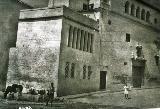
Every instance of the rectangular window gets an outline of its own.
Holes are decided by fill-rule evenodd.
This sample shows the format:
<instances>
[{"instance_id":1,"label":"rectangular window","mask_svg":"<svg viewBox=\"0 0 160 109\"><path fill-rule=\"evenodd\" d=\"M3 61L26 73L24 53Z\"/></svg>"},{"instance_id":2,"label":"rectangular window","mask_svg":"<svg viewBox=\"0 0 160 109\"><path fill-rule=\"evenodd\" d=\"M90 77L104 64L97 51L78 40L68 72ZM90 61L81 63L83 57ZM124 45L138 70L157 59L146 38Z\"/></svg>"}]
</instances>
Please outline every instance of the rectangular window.
<instances>
[{"instance_id":1,"label":"rectangular window","mask_svg":"<svg viewBox=\"0 0 160 109\"><path fill-rule=\"evenodd\" d=\"M65 71L65 78L68 78L69 76L69 69L70 63L68 62L66 62Z\"/></svg>"},{"instance_id":2,"label":"rectangular window","mask_svg":"<svg viewBox=\"0 0 160 109\"><path fill-rule=\"evenodd\" d=\"M84 42L83 51L87 51L87 44L88 38L88 34L89 33L85 32L84 37Z\"/></svg>"},{"instance_id":3,"label":"rectangular window","mask_svg":"<svg viewBox=\"0 0 160 109\"><path fill-rule=\"evenodd\" d=\"M71 78L74 78L75 74L75 63L72 63L71 66Z\"/></svg>"},{"instance_id":4,"label":"rectangular window","mask_svg":"<svg viewBox=\"0 0 160 109\"><path fill-rule=\"evenodd\" d=\"M72 44L72 48L76 48L77 35L77 29L78 28L74 27L73 32L73 39Z\"/></svg>"},{"instance_id":5,"label":"rectangular window","mask_svg":"<svg viewBox=\"0 0 160 109\"><path fill-rule=\"evenodd\" d=\"M88 5L87 4L83 4L83 10L88 10Z\"/></svg>"},{"instance_id":6,"label":"rectangular window","mask_svg":"<svg viewBox=\"0 0 160 109\"><path fill-rule=\"evenodd\" d=\"M73 37L73 28L74 27L70 26L69 30L68 43L68 47L72 47Z\"/></svg>"},{"instance_id":7,"label":"rectangular window","mask_svg":"<svg viewBox=\"0 0 160 109\"><path fill-rule=\"evenodd\" d=\"M84 65L83 68L83 79L86 79L86 65Z\"/></svg>"},{"instance_id":8,"label":"rectangular window","mask_svg":"<svg viewBox=\"0 0 160 109\"><path fill-rule=\"evenodd\" d=\"M91 77L92 72L91 67L92 66L88 66L88 79L92 78Z\"/></svg>"},{"instance_id":9,"label":"rectangular window","mask_svg":"<svg viewBox=\"0 0 160 109\"><path fill-rule=\"evenodd\" d=\"M77 40L76 45L76 49L80 49L80 42L81 34L81 30L79 28L77 31Z\"/></svg>"},{"instance_id":10,"label":"rectangular window","mask_svg":"<svg viewBox=\"0 0 160 109\"><path fill-rule=\"evenodd\" d=\"M80 50L83 50L84 42L84 32L85 31L81 30L81 34L80 45Z\"/></svg>"},{"instance_id":11,"label":"rectangular window","mask_svg":"<svg viewBox=\"0 0 160 109\"><path fill-rule=\"evenodd\" d=\"M90 51L92 54L93 50L93 46L94 36L95 35L91 34L91 40Z\"/></svg>"},{"instance_id":12,"label":"rectangular window","mask_svg":"<svg viewBox=\"0 0 160 109\"><path fill-rule=\"evenodd\" d=\"M130 42L130 34L128 33L126 33L126 42Z\"/></svg>"}]
</instances>

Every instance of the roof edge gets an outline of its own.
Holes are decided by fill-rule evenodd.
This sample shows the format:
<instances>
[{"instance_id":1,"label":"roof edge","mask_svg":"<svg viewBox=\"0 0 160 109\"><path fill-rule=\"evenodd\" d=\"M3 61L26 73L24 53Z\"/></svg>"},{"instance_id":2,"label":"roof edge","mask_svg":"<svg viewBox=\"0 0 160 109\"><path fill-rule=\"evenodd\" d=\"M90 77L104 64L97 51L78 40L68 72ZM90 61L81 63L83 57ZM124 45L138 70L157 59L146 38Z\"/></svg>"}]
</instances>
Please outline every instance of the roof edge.
<instances>
[{"instance_id":1,"label":"roof edge","mask_svg":"<svg viewBox=\"0 0 160 109\"><path fill-rule=\"evenodd\" d=\"M28 4L23 2L24 1L18 0L17 1L18 3L24 5L29 8L34 8L34 7Z\"/></svg>"}]
</instances>

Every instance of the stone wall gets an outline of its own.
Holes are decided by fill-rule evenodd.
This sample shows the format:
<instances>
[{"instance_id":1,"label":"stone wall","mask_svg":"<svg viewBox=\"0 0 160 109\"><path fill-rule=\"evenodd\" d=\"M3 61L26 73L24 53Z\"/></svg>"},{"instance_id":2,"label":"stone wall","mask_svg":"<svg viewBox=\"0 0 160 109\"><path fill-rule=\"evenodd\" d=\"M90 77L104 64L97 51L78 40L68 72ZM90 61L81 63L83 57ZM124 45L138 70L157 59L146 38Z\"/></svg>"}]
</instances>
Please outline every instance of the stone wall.
<instances>
[{"instance_id":1,"label":"stone wall","mask_svg":"<svg viewBox=\"0 0 160 109\"><path fill-rule=\"evenodd\" d=\"M133 1L134 0L112 0L111 3L111 11L112 11L125 17L127 17L131 18L136 21L140 22L146 25L149 25L155 28L160 28L160 24L159 19L160 21L159 17L160 19L160 12L150 7L149 6L135 0ZM141 17L141 13L144 8L145 12L146 15L147 11L150 13L150 19L149 23L143 20L141 20L141 18L137 18L136 15L136 10L139 6L140 10L140 17ZM125 3L128 1L129 3L129 14L126 14L125 11ZM135 16L130 15L131 13L131 5L134 5L135 6L134 15ZM157 19L157 23L154 22L155 17Z\"/></svg>"},{"instance_id":2,"label":"stone wall","mask_svg":"<svg viewBox=\"0 0 160 109\"><path fill-rule=\"evenodd\" d=\"M99 58L99 44L100 42L98 30L92 29L96 27L96 26L89 25L93 20L83 17L84 22L77 23L79 22L73 22L76 20L70 20L66 18L63 19L62 39L61 47L60 62L58 86L58 94L59 96L73 94L88 92L96 91L99 90L100 75ZM88 52L74 48L70 47L68 47L68 43L69 31L70 26L72 26L78 29L83 30L94 35L94 40L93 45L94 45L93 49L93 53ZM71 68L71 64L74 63L75 65L74 77L71 77L71 71L69 71L69 77L65 77L66 63L69 62ZM86 73L86 77L84 80L83 75L83 66L86 65L87 69ZM88 79L88 66L91 66L91 69L92 73L90 79ZM77 17L76 13L73 18L77 18ZM90 21L90 23L83 23L87 21ZM92 26L92 28L88 28L91 26ZM84 26L84 25L88 25L89 26Z\"/></svg>"},{"instance_id":3,"label":"stone wall","mask_svg":"<svg viewBox=\"0 0 160 109\"><path fill-rule=\"evenodd\" d=\"M48 89L51 82L53 82L55 86L56 90L57 90L58 69L59 63L59 57L60 47L61 37L62 19L58 19L56 20L36 21L32 21L28 22L28 21L19 22L17 39L16 48L11 48L10 52L9 67L7 78L7 85L9 85L15 83L20 84L27 88L31 88L32 87L38 90L43 89Z\"/></svg>"},{"instance_id":4,"label":"stone wall","mask_svg":"<svg viewBox=\"0 0 160 109\"><path fill-rule=\"evenodd\" d=\"M144 21L138 20L134 17L129 15L126 15L123 10L124 8L124 4L123 6L124 1L114 0L112 0L111 4L111 11L104 11L101 22L102 32L101 39L102 43L101 44L102 48L101 64L108 67L109 74L107 75L109 76L108 81L108 87L111 89L117 90L118 88L117 86L122 83L120 81L118 82L115 78L115 76L119 76L124 74L130 76L128 77L132 77L132 63L131 59L133 53L135 57L136 55L136 47L138 43L143 46L142 51L145 59L147 60L145 68L145 75L147 80L149 75L151 77L155 77L158 75L160 76L158 67L156 64L154 55L155 56L158 52L158 50L154 42L159 36L159 31L157 27L153 25L149 24L148 24ZM130 40L128 43L126 40L126 34L130 34ZM145 7L149 10L150 8ZM143 5L141 4L136 4L139 5ZM130 82L132 82L131 79Z\"/></svg>"}]
</instances>

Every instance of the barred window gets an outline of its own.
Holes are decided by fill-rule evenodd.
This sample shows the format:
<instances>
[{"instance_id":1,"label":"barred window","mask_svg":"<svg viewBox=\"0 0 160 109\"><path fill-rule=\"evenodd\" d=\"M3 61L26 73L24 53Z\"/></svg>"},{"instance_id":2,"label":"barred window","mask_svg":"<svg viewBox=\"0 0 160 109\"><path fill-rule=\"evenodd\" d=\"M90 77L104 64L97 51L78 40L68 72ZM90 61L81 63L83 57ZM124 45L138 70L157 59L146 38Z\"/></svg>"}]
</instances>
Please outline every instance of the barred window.
<instances>
[{"instance_id":1,"label":"barred window","mask_svg":"<svg viewBox=\"0 0 160 109\"><path fill-rule=\"evenodd\" d=\"M83 68L83 79L86 79L86 65L84 65Z\"/></svg>"},{"instance_id":2,"label":"barred window","mask_svg":"<svg viewBox=\"0 0 160 109\"><path fill-rule=\"evenodd\" d=\"M91 77L92 71L91 66L88 66L88 79L92 78Z\"/></svg>"},{"instance_id":3,"label":"barred window","mask_svg":"<svg viewBox=\"0 0 160 109\"><path fill-rule=\"evenodd\" d=\"M91 33L84 30L82 30L76 27L71 26L69 27L68 42L68 47L69 47L80 50L85 51L91 53L93 52L93 48L94 44L93 46L94 38L94 34Z\"/></svg>"},{"instance_id":4,"label":"barred window","mask_svg":"<svg viewBox=\"0 0 160 109\"><path fill-rule=\"evenodd\" d=\"M66 62L65 71L65 78L68 78L69 76L69 69L70 63L68 62Z\"/></svg>"},{"instance_id":5,"label":"barred window","mask_svg":"<svg viewBox=\"0 0 160 109\"><path fill-rule=\"evenodd\" d=\"M71 66L71 78L74 78L75 74L74 75L75 71L75 63L72 63Z\"/></svg>"}]
</instances>

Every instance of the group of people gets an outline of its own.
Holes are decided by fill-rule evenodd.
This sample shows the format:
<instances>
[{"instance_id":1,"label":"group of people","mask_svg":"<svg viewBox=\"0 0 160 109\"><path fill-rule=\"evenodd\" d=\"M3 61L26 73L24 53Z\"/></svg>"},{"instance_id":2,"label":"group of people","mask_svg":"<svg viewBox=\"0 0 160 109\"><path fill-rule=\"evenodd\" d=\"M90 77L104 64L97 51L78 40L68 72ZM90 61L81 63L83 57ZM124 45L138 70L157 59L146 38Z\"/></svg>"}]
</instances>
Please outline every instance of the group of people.
<instances>
[{"instance_id":1,"label":"group of people","mask_svg":"<svg viewBox=\"0 0 160 109\"><path fill-rule=\"evenodd\" d=\"M23 87L22 85L14 84L11 86L9 86L5 89L4 94L4 99L6 99L8 94L9 94L10 98L13 99L14 99L14 94L17 93L18 93L18 98L17 98L18 100L21 95L22 97L22 93Z\"/></svg>"},{"instance_id":2,"label":"group of people","mask_svg":"<svg viewBox=\"0 0 160 109\"><path fill-rule=\"evenodd\" d=\"M15 99L15 98L14 94L17 93L18 93L18 97L22 96L23 85L22 87L22 85L14 84L12 85L7 87L4 92L4 99L8 98L7 97L8 94L10 98L11 99ZM46 104L47 107L50 101L51 105L52 107L52 103L54 99L54 94L55 90L54 83L51 83L48 90L47 90L45 98ZM40 91L41 93L43 92L41 91Z\"/></svg>"}]
</instances>

